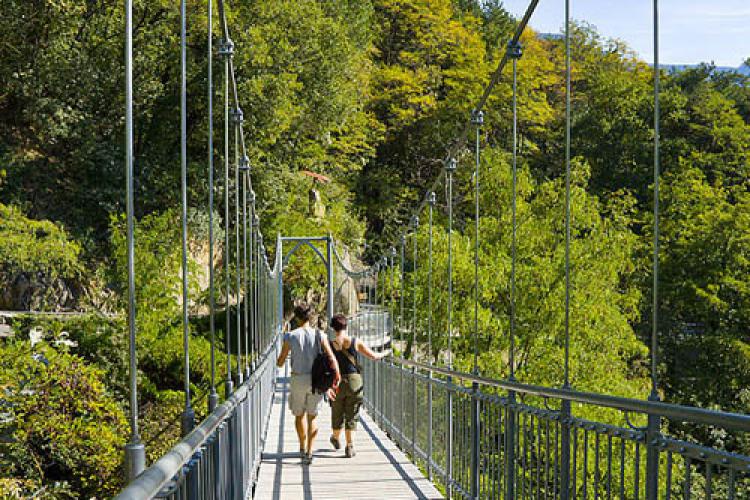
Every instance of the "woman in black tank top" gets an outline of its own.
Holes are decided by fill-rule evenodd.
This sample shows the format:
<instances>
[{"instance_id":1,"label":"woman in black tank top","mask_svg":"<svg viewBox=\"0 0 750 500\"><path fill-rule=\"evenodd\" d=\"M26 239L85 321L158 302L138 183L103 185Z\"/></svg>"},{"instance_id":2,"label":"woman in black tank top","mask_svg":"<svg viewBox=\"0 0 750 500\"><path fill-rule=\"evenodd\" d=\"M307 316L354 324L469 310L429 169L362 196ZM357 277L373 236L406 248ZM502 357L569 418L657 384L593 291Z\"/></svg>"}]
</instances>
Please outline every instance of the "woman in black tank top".
<instances>
[{"instance_id":1,"label":"woman in black tank top","mask_svg":"<svg viewBox=\"0 0 750 500\"><path fill-rule=\"evenodd\" d=\"M340 435L342 428L345 428L346 445L345 450L346 457L353 457L355 454L353 442L353 436L359 417L359 412L363 399L363 380L360 372L358 356L359 353L373 360L379 360L387 355L383 352L374 352L362 342L348 336L346 331L347 323L346 317L340 314L332 317L331 326L337 336L331 343L331 347L338 362L342 378L335 398L332 402L332 434L330 441L336 450L341 448Z\"/></svg>"}]
</instances>

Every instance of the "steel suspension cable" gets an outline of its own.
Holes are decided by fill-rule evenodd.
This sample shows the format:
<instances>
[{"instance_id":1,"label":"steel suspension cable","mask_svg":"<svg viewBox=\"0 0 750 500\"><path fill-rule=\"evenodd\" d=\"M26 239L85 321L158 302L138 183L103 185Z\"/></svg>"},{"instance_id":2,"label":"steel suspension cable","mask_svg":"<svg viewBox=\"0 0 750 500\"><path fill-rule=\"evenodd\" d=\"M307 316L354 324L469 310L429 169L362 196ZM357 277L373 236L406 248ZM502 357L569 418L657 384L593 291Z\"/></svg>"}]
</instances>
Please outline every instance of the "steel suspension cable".
<instances>
[{"instance_id":1,"label":"steel suspension cable","mask_svg":"<svg viewBox=\"0 0 750 500\"><path fill-rule=\"evenodd\" d=\"M186 44L186 0L181 0L180 6L181 28L180 43L181 65L181 110L180 114L181 130L181 192L182 204L181 208L182 236L182 310L183 332L184 376L184 384L185 402L182 421L182 435L186 436L193 428L195 415L191 407L190 384L189 331L188 302L188 266L187 259L188 255L187 242L188 237L187 218L187 78L186 69L187 65Z\"/></svg>"},{"instance_id":2,"label":"steel suspension cable","mask_svg":"<svg viewBox=\"0 0 750 500\"><path fill-rule=\"evenodd\" d=\"M506 52L493 72L490 77L490 81L484 89L483 93L473 110L482 111L494 88L499 82L503 71L508 62L509 58ZM469 133L472 126L471 120L467 120L461 127L459 132L451 143L445 156L443 162L449 161L457 156L464 148ZM522 18L518 24L511 39L510 43L517 43L525 29L540 0L531 0ZM429 187L428 192L436 191L443 179L443 175L439 174L435 178ZM418 214L424 209L428 201L424 197L410 215Z\"/></svg>"},{"instance_id":3,"label":"steel suspension cable","mask_svg":"<svg viewBox=\"0 0 750 500\"><path fill-rule=\"evenodd\" d=\"M208 167L209 189L209 290L210 325L210 392L208 398L208 407L209 413L214 410L218 402L218 395L216 389L215 325L215 286L214 263L214 182L213 103L214 92L213 83L213 0L207 0L207 73L208 89L207 93L208 105Z\"/></svg>"}]
</instances>

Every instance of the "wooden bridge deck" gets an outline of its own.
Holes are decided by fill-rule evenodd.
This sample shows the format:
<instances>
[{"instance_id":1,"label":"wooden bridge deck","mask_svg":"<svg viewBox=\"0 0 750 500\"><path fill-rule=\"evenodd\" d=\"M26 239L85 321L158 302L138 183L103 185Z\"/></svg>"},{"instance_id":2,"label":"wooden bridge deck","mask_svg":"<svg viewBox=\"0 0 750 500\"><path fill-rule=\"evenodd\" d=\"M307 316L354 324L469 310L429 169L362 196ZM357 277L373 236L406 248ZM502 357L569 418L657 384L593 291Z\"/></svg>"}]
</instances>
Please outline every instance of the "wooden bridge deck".
<instances>
[{"instance_id":1,"label":"wooden bridge deck","mask_svg":"<svg viewBox=\"0 0 750 500\"><path fill-rule=\"evenodd\" d=\"M366 413L362 412L359 429L355 435L356 457L349 459L345 458L343 448L335 451L329 442L331 423L330 409L323 401L318 418L319 433L314 446L314 460L311 466L301 466L293 417L287 406L288 379L280 377L277 382L276 393L270 421L266 447L264 451L254 498L259 500L314 499L443 499L442 495L372 421Z\"/></svg>"}]
</instances>

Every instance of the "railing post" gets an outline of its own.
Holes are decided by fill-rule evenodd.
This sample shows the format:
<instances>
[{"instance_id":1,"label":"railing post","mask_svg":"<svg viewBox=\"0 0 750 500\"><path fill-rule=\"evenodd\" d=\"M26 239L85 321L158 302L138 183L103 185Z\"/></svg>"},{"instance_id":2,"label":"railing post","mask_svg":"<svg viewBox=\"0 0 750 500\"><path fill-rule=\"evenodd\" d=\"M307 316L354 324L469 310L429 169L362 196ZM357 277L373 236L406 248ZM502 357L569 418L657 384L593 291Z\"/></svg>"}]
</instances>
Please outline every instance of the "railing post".
<instances>
[{"instance_id":1,"label":"railing post","mask_svg":"<svg viewBox=\"0 0 750 500\"><path fill-rule=\"evenodd\" d=\"M658 495L659 454L659 441L661 436L660 431L661 419L659 415L649 414L648 419L648 423L646 435L647 443L646 470L646 500L658 500ZM658 398L649 398L649 400L658 400Z\"/></svg>"},{"instance_id":2,"label":"railing post","mask_svg":"<svg viewBox=\"0 0 750 500\"><path fill-rule=\"evenodd\" d=\"M202 452L198 451L190 460L187 465L188 472L187 485L187 500L196 500L200 498L200 478L198 468Z\"/></svg>"},{"instance_id":3,"label":"railing post","mask_svg":"<svg viewBox=\"0 0 750 500\"><path fill-rule=\"evenodd\" d=\"M480 450L480 434L479 430L480 424L480 402L478 396L479 387L477 382L473 382L472 387L472 436L471 451L471 496L475 499L479 499L480 491L480 477L479 472Z\"/></svg>"},{"instance_id":4,"label":"railing post","mask_svg":"<svg viewBox=\"0 0 750 500\"><path fill-rule=\"evenodd\" d=\"M447 395L446 442L446 497L448 500L452 497L453 451L453 404L452 377L448 376L447 379ZM512 497L507 500L514 500Z\"/></svg>"},{"instance_id":5,"label":"railing post","mask_svg":"<svg viewBox=\"0 0 750 500\"><path fill-rule=\"evenodd\" d=\"M561 431L561 460L560 465L561 469L560 476L560 500L568 500L570 496L570 460L571 462L570 449L571 419L571 404L570 400L562 400L561 405L560 417Z\"/></svg>"},{"instance_id":6,"label":"railing post","mask_svg":"<svg viewBox=\"0 0 750 500\"><path fill-rule=\"evenodd\" d=\"M516 472L515 453L516 431L515 392L509 390L505 422L505 438L504 442L505 452L505 477L506 483L505 500L515 500L515 490Z\"/></svg>"}]
</instances>

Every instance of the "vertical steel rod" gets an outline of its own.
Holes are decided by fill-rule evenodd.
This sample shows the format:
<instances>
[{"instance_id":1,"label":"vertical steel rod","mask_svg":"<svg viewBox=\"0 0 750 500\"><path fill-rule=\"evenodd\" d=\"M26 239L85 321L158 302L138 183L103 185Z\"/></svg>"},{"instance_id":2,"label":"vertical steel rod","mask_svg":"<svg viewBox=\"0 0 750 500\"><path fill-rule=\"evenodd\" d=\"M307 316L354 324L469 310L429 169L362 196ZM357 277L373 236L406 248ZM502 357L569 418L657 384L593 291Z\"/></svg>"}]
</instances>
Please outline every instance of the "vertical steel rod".
<instances>
[{"instance_id":1,"label":"vertical steel rod","mask_svg":"<svg viewBox=\"0 0 750 500\"><path fill-rule=\"evenodd\" d=\"M434 192L428 193L429 217L428 248L428 356L428 363L434 363L434 358L432 344L433 297L432 286L433 288L433 228L434 208L436 201L436 196ZM428 480L433 481L433 470L432 466L433 458L433 386L432 382L433 372L429 370L428 375L428 431L427 468Z\"/></svg>"},{"instance_id":2,"label":"vertical steel rod","mask_svg":"<svg viewBox=\"0 0 750 500\"><path fill-rule=\"evenodd\" d=\"M247 213L249 182L249 172L247 162L247 156L243 161L243 165L246 169L242 177L243 196L242 211L243 228L242 247L243 257L242 261L243 299L243 325L245 368L245 377L249 378L250 374L249 359L249 310L248 312L249 304L248 263L248 222Z\"/></svg>"},{"instance_id":3,"label":"vertical steel rod","mask_svg":"<svg viewBox=\"0 0 750 500\"><path fill-rule=\"evenodd\" d=\"M654 204L653 268L653 294L651 344L651 392L649 396L649 401L659 401L657 374L657 365L658 347L657 342L659 314L658 286L659 264L659 219L660 135L660 102L659 98L660 86L659 41L659 27L658 0L653 0L654 72ZM659 454L658 443L660 435L661 418L657 415L651 413L648 418L647 437L646 476L646 499L651 500L656 500L658 496ZM710 471L710 464L707 470Z\"/></svg>"},{"instance_id":4,"label":"vertical steel rod","mask_svg":"<svg viewBox=\"0 0 750 500\"><path fill-rule=\"evenodd\" d=\"M564 388L570 388L570 371L569 367L570 345L570 238L571 234L570 223L570 181L571 147L571 61L570 32L571 17L570 0L565 0L565 59L566 69L565 154L566 175L565 182L566 189L565 224L566 229L565 252L565 329L564 366ZM568 500L570 493L570 438L571 406L570 401L564 399L561 403L561 500Z\"/></svg>"},{"instance_id":5,"label":"vertical steel rod","mask_svg":"<svg viewBox=\"0 0 750 500\"><path fill-rule=\"evenodd\" d=\"M235 267L236 265L235 274L236 312L235 316L236 322L236 354L237 376L238 384L242 384L244 379L241 363L242 354L241 315L241 263L240 240L241 223L240 214L240 199L241 195L240 176L240 149L239 144L242 131L241 127L242 113L239 107L236 104L235 113L235 123L234 127L235 137L235 147L234 151L235 161Z\"/></svg>"},{"instance_id":6,"label":"vertical steel rod","mask_svg":"<svg viewBox=\"0 0 750 500\"><path fill-rule=\"evenodd\" d=\"M452 254L453 203L453 174L458 166L455 158L450 158L446 165L447 187L448 225L447 235L448 253L447 271L448 277L447 316L447 367L452 370L452 305L453 283ZM446 448L446 495L448 500L452 497L453 467L453 403L452 378L447 377L447 391Z\"/></svg>"},{"instance_id":7,"label":"vertical steel rod","mask_svg":"<svg viewBox=\"0 0 750 500\"><path fill-rule=\"evenodd\" d=\"M182 416L182 436L187 435L192 429L194 425L195 414L191 406L190 383L189 337L188 296L188 256L187 241L188 237L187 220L187 81L186 68L187 64L186 45L186 0L181 0L180 8L181 16L181 41L180 45L181 57L181 164L182 220L182 310L183 332L184 370L184 382L185 404Z\"/></svg>"},{"instance_id":8,"label":"vertical steel rod","mask_svg":"<svg viewBox=\"0 0 750 500\"><path fill-rule=\"evenodd\" d=\"M326 332L330 328L330 324L334 314L334 281L333 256L333 237L329 234L326 239L327 247L326 245L327 254L326 252L327 284L327 293L328 297L327 310L327 323L324 329Z\"/></svg>"},{"instance_id":9,"label":"vertical steel rod","mask_svg":"<svg viewBox=\"0 0 750 500\"><path fill-rule=\"evenodd\" d=\"M474 109L471 119L476 128L475 157L475 234L474 257L474 320L473 343L473 373L478 376L479 372L478 362L479 350L478 338L479 334L479 323L478 319L479 309L479 289L480 285L479 274L479 253L480 247L479 243L480 233L480 149L481 127L483 123L483 112ZM478 499L480 491L480 474L479 470L480 452L480 420L479 407L480 403L477 395L479 388L475 381L472 385L473 392L472 397L472 417L471 470L471 494L474 499Z\"/></svg>"},{"instance_id":10,"label":"vertical steel rod","mask_svg":"<svg viewBox=\"0 0 750 500\"><path fill-rule=\"evenodd\" d=\"M207 50L207 70L208 90L207 94L208 104L208 163L209 185L209 296L210 318L210 341L211 345L210 356L211 371L210 378L210 392L208 398L208 411L212 413L218 403L218 394L216 390L216 367L215 344L215 287L214 264L214 183L213 104L214 91L213 82L213 34L212 30L213 16L213 0L207 0L207 32L208 45Z\"/></svg>"},{"instance_id":11,"label":"vertical steel rod","mask_svg":"<svg viewBox=\"0 0 750 500\"><path fill-rule=\"evenodd\" d=\"M512 57L513 73L513 89L512 100L513 118L512 131L513 137L512 172L511 216L512 220L511 257L510 325L509 338L509 380L515 380L515 352L516 318L516 273L517 251L517 152L518 148L517 141L517 61L521 54L521 44L511 42L508 47L508 55ZM515 391L509 391L508 397L509 403L506 410L505 427L505 462L506 500L515 500L516 478L516 431L517 427L516 414L513 407L515 403Z\"/></svg>"},{"instance_id":12,"label":"vertical steel rod","mask_svg":"<svg viewBox=\"0 0 750 500\"><path fill-rule=\"evenodd\" d=\"M225 385L225 398L229 397L233 391L233 383L231 371L231 306L230 245L230 216L229 208L230 200L229 167L230 144L229 131L230 116L229 111L229 83L230 79L229 66L230 53L224 53L224 60L224 158L224 249L225 299L225 339L227 374ZM226 37L223 42L226 49L232 42Z\"/></svg>"},{"instance_id":13,"label":"vertical steel rod","mask_svg":"<svg viewBox=\"0 0 750 500\"><path fill-rule=\"evenodd\" d=\"M126 126L125 142L126 156L125 168L126 178L126 223L128 294L128 315L127 319L129 338L129 387L130 405L129 409L130 439L125 448L125 459L126 473L128 481L133 479L145 469L145 448L140 438L138 426L138 407L136 329L135 269L134 260L134 209L133 180L134 173L133 134L133 92L132 69L132 29L133 23L132 0L125 0L125 91L126 95L125 102Z\"/></svg>"}]
</instances>

